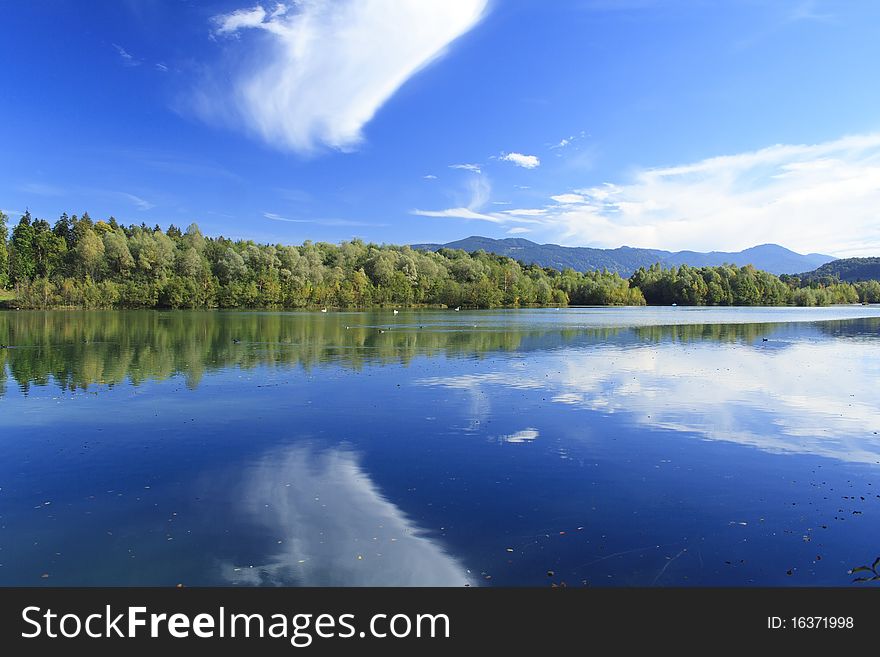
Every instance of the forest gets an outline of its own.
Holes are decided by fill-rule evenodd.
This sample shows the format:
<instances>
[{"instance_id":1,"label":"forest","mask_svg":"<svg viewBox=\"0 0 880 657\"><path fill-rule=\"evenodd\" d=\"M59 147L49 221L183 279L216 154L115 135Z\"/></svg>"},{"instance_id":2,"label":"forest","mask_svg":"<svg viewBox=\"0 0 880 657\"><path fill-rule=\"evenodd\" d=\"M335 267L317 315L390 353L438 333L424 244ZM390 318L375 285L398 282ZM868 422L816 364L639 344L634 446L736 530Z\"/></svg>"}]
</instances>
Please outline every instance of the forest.
<instances>
[{"instance_id":1,"label":"forest","mask_svg":"<svg viewBox=\"0 0 880 657\"><path fill-rule=\"evenodd\" d=\"M295 246L204 236L195 223L186 228L120 224L113 218L93 221L87 212L80 216L63 214L53 225L26 212L10 230L7 217L0 212L0 301L10 308L365 308L390 305L485 308L524 306L677 304L682 305L825 305L839 303L880 302L880 282L870 281L852 284L832 279L803 281L795 276L778 276L747 266L640 268L628 280L607 271L554 270L487 253L445 249L433 252L392 245L379 245L356 239L338 244L308 242Z\"/></svg>"}]
</instances>

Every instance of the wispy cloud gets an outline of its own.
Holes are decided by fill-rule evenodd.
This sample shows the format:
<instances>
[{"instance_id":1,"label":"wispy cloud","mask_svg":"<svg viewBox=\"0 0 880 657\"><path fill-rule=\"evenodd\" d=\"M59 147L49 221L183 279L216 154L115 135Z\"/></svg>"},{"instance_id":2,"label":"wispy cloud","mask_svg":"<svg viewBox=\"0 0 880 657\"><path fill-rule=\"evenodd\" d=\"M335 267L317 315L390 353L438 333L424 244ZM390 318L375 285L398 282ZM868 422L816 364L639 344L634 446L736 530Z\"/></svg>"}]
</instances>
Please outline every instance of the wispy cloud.
<instances>
[{"instance_id":1,"label":"wispy cloud","mask_svg":"<svg viewBox=\"0 0 880 657\"><path fill-rule=\"evenodd\" d=\"M113 42L112 46L116 51L125 66L130 66L132 67L141 65L141 61L126 51L126 49L119 45Z\"/></svg>"},{"instance_id":2,"label":"wispy cloud","mask_svg":"<svg viewBox=\"0 0 880 657\"><path fill-rule=\"evenodd\" d=\"M327 218L292 219L273 212L264 212L263 217L272 221L302 224L309 224L333 227L382 227L388 224L365 222L345 219Z\"/></svg>"},{"instance_id":3,"label":"wispy cloud","mask_svg":"<svg viewBox=\"0 0 880 657\"><path fill-rule=\"evenodd\" d=\"M68 193L67 189L54 185L35 182L25 184L20 187L20 190L26 193L41 196L62 196Z\"/></svg>"},{"instance_id":4,"label":"wispy cloud","mask_svg":"<svg viewBox=\"0 0 880 657\"><path fill-rule=\"evenodd\" d=\"M513 223L537 223L536 216L543 213L544 209L525 209L494 211L483 211L484 206L490 203L491 191L491 185L485 175L478 175L471 178L468 183L469 200L464 204L440 210L433 210L413 209L410 214L427 217L440 218L453 218L469 220L480 220L498 224Z\"/></svg>"},{"instance_id":5,"label":"wispy cloud","mask_svg":"<svg viewBox=\"0 0 880 657\"><path fill-rule=\"evenodd\" d=\"M788 14L788 20L792 22L803 21L811 21L826 22L833 21L834 15L830 13L820 11L817 7L819 3L814 0L806 0L796 5L792 11Z\"/></svg>"},{"instance_id":6,"label":"wispy cloud","mask_svg":"<svg viewBox=\"0 0 880 657\"><path fill-rule=\"evenodd\" d=\"M519 226L510 228L507 232L507 234L514 235L527 233L531 232L531 229L525 227Z\"/></svg>"},{"instance_id":7,"label":"wispy cloud","mask_svg":"<svg viewBox=\"0 0 880 657\"><path fill-rule=\"evenodd\" d=\"M124 192L120 192L119 195L129 201L133 204L140 210L146 211L152 209L156 205L136 195Z\"/></svg>"},{"instance_id":8,"label":"wispy cloud","mask_svg":"<svg viewBox=\"0 0 880 657\"><path fill-rule=\"evenodd\" d=\"M578 140L583 139L586 135L585 131L581 130L580 133L568 136L563 138L557 142L548 146L552 150L564 149L571 145Z\"/></svg>"},{"instance_id":9,"label":"wispy cloud","mask_svg":"<svg viewBox=\"0 0 880 657\"><path fill-rule=\"evenodd\" d=\"M736 250L767 242L782 244L799 252L822 252L837 256L876 255L880 252L880 222L876 219L880 201L880 133L849 136L818 144L776 145L748 152L709 158L691 163L637 171L627 180L570 190L550 196L542 214L530 216L547 236L571 244L611 247L624 245L681 250ZM520 222L524 216L501 213L488 213L493 223Z\"/></svg>"},{"instance_id":10,"label":"wispy cloud","mask_svg":"<svg viewBox=\"0 0 880 657\"><path fill-rule=\"evenodd\" d=\"M414 74L443 54L450 44L478 23L487 9L488 0L379 0L327 2L304 0L276 4L271 11L259 5L214 17L214 38L239 38L247 30L262 30L269 38L259 42L241 38L232 48L257 50L247 67L233 74L233 117L218 115L218 107L230 104L228 99L216 99L213 93L202 93L195 109L206 118L235 120L271 144L306 154L323 145L342 150L354 148L362 139L362 129L389 98Z\"/></svg>"},{"instance_id":11,"label":"wispy cloud","mask_svg":"<svg viewBox=\"0 0 880 657\"><path fill-rule=\"evenodd\" d=\"M466 163L461 163L459 164L455 164L449 165L449 169L467 170L476 173L481 173L482 170L480 164Z\"/></svg>"},{"instance_id":12,"label":"wispy cloud","mask_svg":"<svg viewBox=\"0 0 880 657\"><path fill-rule=\"evenodd\" d=\"M456 207L440 210L425 210L415 209L411 211L412 214L425 217L469 219L486 221L494 223L505 223L508 219L493 213L484 213L478 212L466 207Z\"/></svg>"},{"instance_id":13,"label":"wispy cloud","mask_svg":"<svg viewBox=\"0 0 880 657\"><path fill-rule=\"evenodd\" d=\"M531 208L525 209L521 208L519 209L506 210L502 211L505 214L516 216L542 216L546 214L548 210L541 208Z\"/></svg>"},{"instance_id":14,"label":"wispy cloud","mask_svg":"<svg viewBox=\"0 0 880 657\"><path fill-rule=\"evenodd\" d=\"M206 160L193 159L173 153L149 151L123 151L122 154L130 157L139 163L155 170L179 176L223 179L235 182L243 182L243 178L236 173L217 163Z\"/></svg>"},{"instance_id":15,"label":"wispy cloud","mask_svg":"<svg viewBox=\"0 0 880 657\"><path fill-rule=\"evenodd\" d=\"M428 174L423 176L423 179L428 180L436 180L438 177L436 175L430 174Z\"/></svg>"},{"instance_id":16,"label":"wispy cloud","mask_svg":"<svg viewBox=\"0 0 880 657\"><path fill-rule=\"evenodd\" d=\"M263 217L270 220L275 221L291 223L313 223L309 220L301 219L291 219L272 212L264 212Z\"/></svg>"},{"instance_id":17,"label":"wispy cloud","mask_svg":"<svg viewBox=\"0 0 880 657\"><path fill-rule=\"evenodd\" d=\"M157 63L154 65L156 69L162 72L166 72L169 70L168 66L163 63Z\"/></svg>"},{"instance_id":18,"label":"wispy cloud","mask_svg":"<svg viewBox=\"0 0 880 657\"><path fill-rule=\"evenodd\" d=\"M540 159L534 155L528 155L516 152L511 152L509 153L502 153L499 158L500 160L512 163L519 167L527 169L533 169L540 166Z\"/></svg>"}]
</instances>

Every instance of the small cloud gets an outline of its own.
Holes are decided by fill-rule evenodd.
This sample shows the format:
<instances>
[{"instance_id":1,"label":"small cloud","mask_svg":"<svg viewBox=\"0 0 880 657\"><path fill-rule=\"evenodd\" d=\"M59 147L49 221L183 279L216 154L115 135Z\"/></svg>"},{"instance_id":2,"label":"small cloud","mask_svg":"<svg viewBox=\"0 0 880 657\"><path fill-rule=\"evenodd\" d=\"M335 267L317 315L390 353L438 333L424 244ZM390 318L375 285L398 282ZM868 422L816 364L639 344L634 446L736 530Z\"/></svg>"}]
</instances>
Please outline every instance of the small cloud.
<instances>
[{"instance_id":1,"label":"small cloud","mask_svg":"<svg viewBox=\"0 0 880 657\"><path fill-rule=\"evenodd\" d=\"M24 213L20 211L8 209L0 209L0 213L2 213L9 217L18 216L23 216Z\"/></svg>"},{"instance_id":2,"label":"small cloud","mask_svg":"<svg viewBox=\"0 0 880 657\"><path fill-rule=\"evenodd\" d=\"M547 210L542 208L531 208L527 209L519 209L505 210L501 212L511 215L520 216L541 216L546 214Z\"/></svg>"},{"instance_id":3,"label":"small cloud","mask_svg":"<svg viewBox=\"0 0 880 657\"><path fill-rule=\"evenodd\" d=\"M169 70L167 66L163 63L156 63L155 66L156 69L162 72L166 72Z\"/></svg>"},{"instance_id":4,"label":"small cloud","mask_svg":"<svg viewBox=\"0 0 880 657\"><path fill-rule=\"evenodd\" d=\"M527 169L532 169L536 168L540 165L540 161L538 157L534 155L527 155L515 152L506 153L502 153L500 159L514 164L519 167Z\"/></svg>"},{"instance_id":5,"label":"small cloud","mask_svg":"<svg viewBox=\"0 0 880 657\"><path fill-rule=\"evenodd\" d=\"M468 163L463 163L461 164L455 164L449 165L449 169L454 169L465 170L470 171L476 173L482 173L480 165L476 164Z\"/></svg>"},{"instance_id":6,"label":"small cloud","mask_svg":"<svg viewBox=\"0 0 880 657\"><path fill-rule=\"evenodd\" d=\"M121 192L120 195L131 202L133 204L140 210L144 211L149 210L155 207L155 204L135 195L129 193Z\"/></svg>"},{"instance_id":7,"label":"small cloud","mask_svg":"<svg viewBox=\"0 0 880 657\"><path fill-rule=\"evenodd\" d=\"M288 218L273 212L264 212L263 217L270 220L280 222L304 224L311 224L323 226L340 227L383 227L388 224L377 224L351 220L330 218L296 219Z\"/></svg>"},{"instance_id":8,"label":"small cloud","mask_svg":"<svg viewBox=\"0 0 880 657\"><path fill-rule=\"evenodd\" d=\"M117 52L125 66L130 66L132 67L141 65L141 61L135 58L121 46L117 44L113 43L112 45Z\"/></svg>"},{"instance_id":9,"label":"small cloud","mask_svg":"<svg viewBox=\"0 0 880 657\"><path fill-rule=\"evenodd\" d=\"M531 229L524 227L517 226L519 227L514 227L508 230L506 234L514 235L519 234L530 233Z\"/></svg>"},{"instance_id":10,"label":"small cloud","mask_svg":"<svg viewBox=\"0 0 880 657\"><path fill-rule=\"evenodd\" d=\"M790 22L805 21L816 21L823 22L834 21L834 14L817 12L815 0L806 0L795 7L790 13L788 18Z\"/></svg>"},{"instance_id":11,"label":"small cloud","mask_svg":"<svg viewBox=\"0 0 880 657\"><path fill-rule=\"evenodd\" d=\"M571 135L563 138L558 142L549 146L550 149L552 150L565 148L570 145L574 142L585 137L585 131L581 131L578 135Z\"/></svg>"},{"instance_id":12,"label":"small cloud","mask_svg":"<svg viewBox=\"0 0 880 657\"><path fill-rule=\"evenodd\" d=\"M21 191L30 194L42 196L62 196L67 194L67 190L57 186L40 183L28 183L21 187Z\"/></svg>"},{"instance_id":13,"label":"small cloud","mask_svg":"<svg viewBox=\"0 0 880 657\"><path fill-rule=\"evenodd\" d=\"M436 180L438 177L436 175L430 174L428 174L423 176L423 179L428 180Z\"/></svg>"},{"instance_id":14,"label":"small cloud","mask_svg":"<svg viewBox=\"0 0 880 657\"><path fill-rule=\"evenodd\" d=\"M583 203L586 199L583 195L574 193L565 193L562 194L551 196L552 200L558 203L567 205Z\"/></svg>"},{"instance_id":15,"label":"small cloud","mask_svg":"<svg viewBox=\"0 0 880 657\"><path fill-rule=\"evenodd\" d=\"M428 217L447 218L476 219L487 221L494 223L503 223L502 219L494 215L477 212L465 207L460 207L456 208L452 208L436 211L414 209L410 212L415 215Z\"/></svg>"},{"instance_id":16,"label":"small cloud","mask_svg":"<svg viewBox=\"0 0 880 657\"><path fill-rule=\"evenodd\" d=\"M526 185L514 185L515 188L521 190L527 190L531 188L530 186Z\"/></svg>"},{"instance_id":17,"label":"small cloud","mask_svg":"<svg viewBox=\"0 0 880 657\"><path fill-rule=\"evenodd\" d=\"M293 223L313 223L309 220L297 219L290 219L282 216L276 213L268 212L264 212L263 217L270 220L275 221Z\"/></svg>"},{"instance_id":18,"label":"small cloud","mask_svg":"<svg viewBox=\"0 0 880 657\"><path fill-rule=\"evenodd\" d=\"M492 201L491 203L494 205L509 205L512 203L508 201Z\"/></svg>"}]
</instances>

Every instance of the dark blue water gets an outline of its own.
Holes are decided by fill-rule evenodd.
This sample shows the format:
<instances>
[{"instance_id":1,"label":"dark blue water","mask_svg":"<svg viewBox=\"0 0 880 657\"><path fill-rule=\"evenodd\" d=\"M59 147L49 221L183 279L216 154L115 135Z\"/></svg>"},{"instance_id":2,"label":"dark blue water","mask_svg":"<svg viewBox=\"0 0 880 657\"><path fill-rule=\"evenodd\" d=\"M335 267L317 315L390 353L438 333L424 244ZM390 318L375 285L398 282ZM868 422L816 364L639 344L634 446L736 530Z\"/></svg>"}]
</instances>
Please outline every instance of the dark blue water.
<instances>
[{"instance_id":1,"label":"dark blue water","mask_svg":"<svg viewBox=\"0 0 880 657\"><path fill-rule=\"evenodd\" d=\"M582 309L474 312L274 313L210 312L0 312L0 409L0 585L419 585L638 586L851 585L849 570L880 556L880 308L853 307L821 309Z\"/></svg>"}]
</instances>

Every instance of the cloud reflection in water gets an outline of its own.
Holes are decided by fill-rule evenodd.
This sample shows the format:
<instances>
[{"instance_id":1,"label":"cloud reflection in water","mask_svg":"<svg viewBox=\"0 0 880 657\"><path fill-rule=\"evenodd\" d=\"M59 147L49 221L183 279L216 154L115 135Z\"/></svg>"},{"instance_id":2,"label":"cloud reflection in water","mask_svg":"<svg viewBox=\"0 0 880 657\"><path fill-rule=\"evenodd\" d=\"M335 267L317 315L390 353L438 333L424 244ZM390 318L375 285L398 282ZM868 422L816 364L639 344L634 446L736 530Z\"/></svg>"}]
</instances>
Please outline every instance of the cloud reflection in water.
<instances>
[{"instance_id":1,"label":"cloud reflection in water","mask_svg":"<svg viewBox=\"0 0 880 657\"><path fill-rule=\"evenodd\" d=\"M233 584L319 586L461 586L471 582L465 567L422 531L398 508L384 497L361 466L357 454L342 447L319 451L307 447L288 447L267 454L248 468L241 486L241 495L235 510L278 538L273 550L261 564L222 564L223 577Z\"/></svg>"},{"instance_id":2,"label":"cloud reflection in water","mask_svg":"<svg viewBox=\"0 0 880 657\"><path fill-rule=\"evenodd\" d=\"M626 345L603 344L588 348L536 354L525 367L521 362L506 363L505 369L484 373L421 379L420 384L457 389L480 399L481 422L491 413L491 387L539 392L551 402L608 414L622 414L636 425L700 435L707 439L734 442L771 452L814 454L845 461L874 464L880 462L880 399L874 393L880 383L880 342L869 340L817 340L806 337L788 342L783 349L739 343L696 342L688 343L667 342Z\"/></svg>"}]
</instances>

